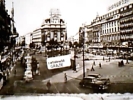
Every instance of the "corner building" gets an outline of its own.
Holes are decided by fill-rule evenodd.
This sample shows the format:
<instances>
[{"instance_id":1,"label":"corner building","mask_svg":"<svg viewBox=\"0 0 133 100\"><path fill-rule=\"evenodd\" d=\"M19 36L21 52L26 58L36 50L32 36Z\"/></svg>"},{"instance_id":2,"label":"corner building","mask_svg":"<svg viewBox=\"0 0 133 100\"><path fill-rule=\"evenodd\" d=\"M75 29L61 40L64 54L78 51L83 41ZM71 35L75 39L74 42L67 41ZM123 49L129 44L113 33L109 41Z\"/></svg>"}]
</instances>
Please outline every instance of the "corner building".
<instances>
[{"instance_id":1,"label":"corner building","mask_svg":"<svg viewBox=\"0 0 133 100\"><path fill-rule=\"evenodd\" d=\"M111 49L114 50L119 51L117 52L124 51L132 51L133 32L132 29L133 25L132 27L133 9L133 1L131 0L122 0L118 2L117 2L109 7L109 11L105 14L101 16L98 16L93 20L88 28L88 29L92 29L92 36L93 36L91 40L89 39L91 42L92 40L91 45L92 45L91 47L95 49L99 49L101 44L102 44L103 50Z\"/></svg>"},{"instance_id":2,"label":"corner building","mask_svg":"<svg viewBox=\"0 0 133 100\"><path fill-rule=\"evenodd\" d=\"M62 43L67 40L67 34L66 27L67 29L65 21L60 17L60 14L59 9L51 9L50 12L50 18L45 19L41 26L41 31L44 37L44 40L42 40L46 42L44 43L46 43L53 39L56 40L57 40L58 43Z\"/></svg>"}]
</instances>

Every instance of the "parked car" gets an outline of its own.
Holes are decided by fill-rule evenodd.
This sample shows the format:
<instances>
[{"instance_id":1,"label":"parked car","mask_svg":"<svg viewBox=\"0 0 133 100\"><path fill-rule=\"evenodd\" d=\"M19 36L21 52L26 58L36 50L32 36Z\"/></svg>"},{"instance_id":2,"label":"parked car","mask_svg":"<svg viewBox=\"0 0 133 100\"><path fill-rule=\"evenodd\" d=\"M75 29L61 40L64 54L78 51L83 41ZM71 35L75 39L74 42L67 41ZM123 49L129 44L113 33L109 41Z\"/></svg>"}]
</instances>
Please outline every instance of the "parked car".
<instances>
[{"instance_id":1,"label":"parked car","mask_svg":"<svg viewBox=\"0 0 133 100\"><path fill-rule=\"evenodd\" d=\"M97 78L93 77L86 77L82 79L79 83L79 84L81 87L85 87L94 89L103 90L107 90L108 88L108 86L105 81L99 80Z\"/></svg>"},{"instance_id":2,"label":"parked car","mask_svg":"<svg viewBox=\"0 0 133 100\"><path fill-rule=\"evenodd\" d=\"M99 74L91 74L87 75L93 77L98 78L103 77Z\"/></svg>"},{"instance_id":3,"label":"parked car","mask_svg":"<svg viewBox=\"0 0 133 100\"><path fill-rule=\"evenodd\" d=\"M88 76L97 78L97 80L105 81L107 84L108 85L112 84L110 83L110 79L108 78L104 78L99 74L89 74Z\"/></svg>"}]
</instances>

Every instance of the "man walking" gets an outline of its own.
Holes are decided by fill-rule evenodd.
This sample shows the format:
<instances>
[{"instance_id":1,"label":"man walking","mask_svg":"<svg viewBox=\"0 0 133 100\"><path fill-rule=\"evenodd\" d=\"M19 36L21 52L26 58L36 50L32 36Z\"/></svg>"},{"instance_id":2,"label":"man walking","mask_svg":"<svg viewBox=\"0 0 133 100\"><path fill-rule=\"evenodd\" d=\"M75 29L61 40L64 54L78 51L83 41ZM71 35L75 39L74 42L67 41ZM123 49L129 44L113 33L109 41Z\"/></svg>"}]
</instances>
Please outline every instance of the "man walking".
<instances>
[{"instance_id":1,"label":"man walking","mask_svg":"<svg viewBox=\"0 0 133 100\"><path fill-rule=\"evenodd\" d=\"M95 61L93 61L93 65L95 65Z\"/></svg>"},{"instance_id":2,"label":"man walking","mask_svg":"<svg viewBox=\"0 0 133 100\"><path fill-rule=\"evenodd\" d=\"M64 82L67 83L67 76L65 72L64 75Z\"/></svg>"},{"instance_id":3,"label":"man walking","mask_svg":"<svg viewBox=\"0 0 133 100\"><path fill-rule=\"evenodd\" d=\"M99 68L103 68L101 66L101 63L99 63Z\"/></svg>"},{"instance_id":4,"label":"man walking","mask_svg":"<svg viewBox=\"0 0 133 100\"><path fill-rule=\"evenodd\" d=\"M92 66L91 71L95 71L93 65Z\"/></svg>"},{"instance_id":5,"label":"man walking","mask_svg":"<svg viewBox=\"0 0 133 100\"><path fill-rule=\"evenodd\" d=\"M50 91L51 85L51 84L50 80L49 80L46 85L47 85L47 90Z\"/></svg>"},{"instance_id":6,"label":"man walking","mask_svg":"<svg viewBox=\"0 0 133 100\"><path fill-rule=\"evenodd\" d=\"M110 56L109 58L109 63L110 61Z\"/></svg>"}]
</instances>

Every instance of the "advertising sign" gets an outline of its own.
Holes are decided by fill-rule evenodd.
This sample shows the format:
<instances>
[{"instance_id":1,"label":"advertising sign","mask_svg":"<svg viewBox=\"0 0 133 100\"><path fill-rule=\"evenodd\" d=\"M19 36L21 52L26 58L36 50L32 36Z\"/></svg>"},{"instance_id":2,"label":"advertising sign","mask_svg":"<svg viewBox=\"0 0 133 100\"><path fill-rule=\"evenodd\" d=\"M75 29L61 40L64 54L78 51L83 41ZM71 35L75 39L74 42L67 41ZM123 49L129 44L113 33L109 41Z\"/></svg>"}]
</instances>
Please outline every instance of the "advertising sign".
<instances>
[{"instance_id":1,"label":"advertising sign","mask_svg":"<svg viewBox=\"0 0 133 100\"><path fill-rule=\"evenodd\" d=\"M54 69L66 67L69 67L71 64L70 59L70 55L63 55L65 56L61 56L55 57L47 58L47 66L49 70Z\"/></svg>"}]
</instances>

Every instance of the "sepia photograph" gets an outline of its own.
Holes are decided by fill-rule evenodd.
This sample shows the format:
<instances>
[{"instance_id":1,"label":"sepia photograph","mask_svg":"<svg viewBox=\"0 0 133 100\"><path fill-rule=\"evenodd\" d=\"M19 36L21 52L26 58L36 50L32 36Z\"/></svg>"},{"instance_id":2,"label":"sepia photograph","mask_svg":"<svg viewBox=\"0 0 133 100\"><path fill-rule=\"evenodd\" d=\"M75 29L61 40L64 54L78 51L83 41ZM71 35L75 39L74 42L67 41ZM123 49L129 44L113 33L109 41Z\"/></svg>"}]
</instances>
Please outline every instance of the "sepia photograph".
<instances>
[{"instance_id":1,"label":"sepia photograph","mask_svg":"<svg viewBox=\"0 0 133 100\"><path fill-rule=\"evenodd\" d=\"M133 0L64 0L0 0L0 95L12 95L45 94L91 94L99 94L115 93L113 94L133 93ZM112 100L107 98L105 99L101 98L96 100ZM131 100L127 98L126 100Z\"/></svg>"}]
</instances>

